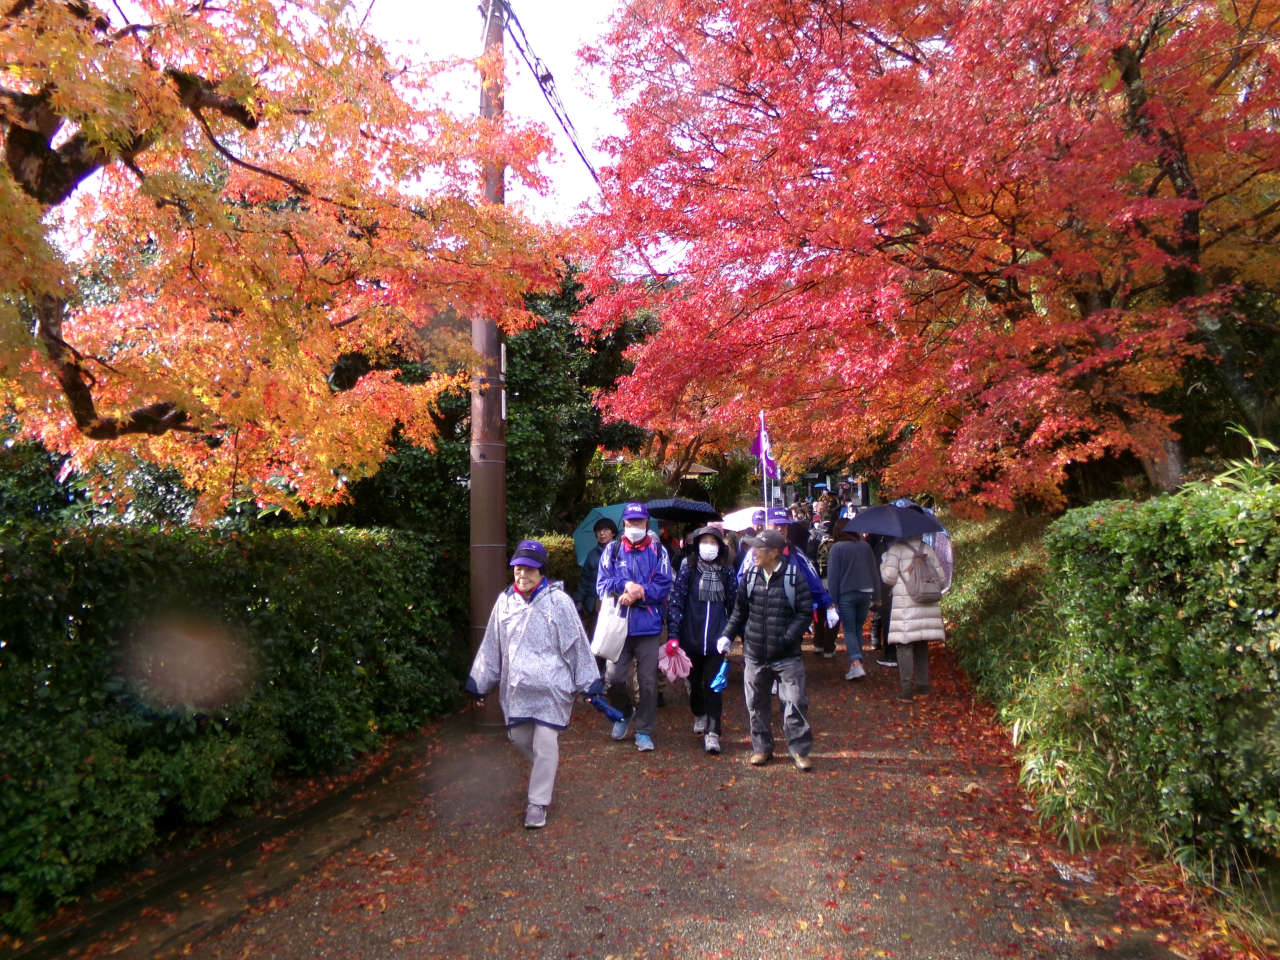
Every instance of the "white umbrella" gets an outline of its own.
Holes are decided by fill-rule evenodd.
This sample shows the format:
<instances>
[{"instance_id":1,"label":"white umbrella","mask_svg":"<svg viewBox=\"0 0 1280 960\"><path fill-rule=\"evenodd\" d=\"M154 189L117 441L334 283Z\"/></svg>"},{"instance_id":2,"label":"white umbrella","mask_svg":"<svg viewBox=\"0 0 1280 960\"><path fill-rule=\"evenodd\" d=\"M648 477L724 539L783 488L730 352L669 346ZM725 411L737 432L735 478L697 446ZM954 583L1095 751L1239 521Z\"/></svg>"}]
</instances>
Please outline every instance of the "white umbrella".
<instances>
[{"instance_id":1,"label":"white umbrella","mask_svg":"<svg viewBox=\"0 0 1280 960\"><path fill-rule=\"evenodd\" d=\"M755 512L765 510L763 505L745 507L724 516L723 525L726 530L735 531L742 531L752 527L752 516Z\"/></svg>"}]
</instances>

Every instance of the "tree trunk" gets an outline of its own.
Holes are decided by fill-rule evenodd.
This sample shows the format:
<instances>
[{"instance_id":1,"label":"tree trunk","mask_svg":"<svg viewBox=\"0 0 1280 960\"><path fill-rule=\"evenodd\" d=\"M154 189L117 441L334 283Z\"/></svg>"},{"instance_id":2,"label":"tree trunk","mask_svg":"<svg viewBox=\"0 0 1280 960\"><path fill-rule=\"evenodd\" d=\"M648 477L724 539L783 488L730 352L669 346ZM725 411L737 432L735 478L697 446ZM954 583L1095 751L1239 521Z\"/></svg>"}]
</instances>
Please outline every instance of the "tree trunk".
<instances>
[{"instance_id":1,"label":"tree trunk","mask_svg":"<svg viewBox=\"0 0 1280 960\"><path fill-rule=\"evenodd\" d=\"M1244 366L1245 350L1231 320L1202 310L1197 321L1197 327L1215 361L1218 374L1224 387L1239 411L1244 425L1252 435L1280 442L1276 412L1263 393L1246 374Z\"/></svg>"},{"instance_id":2,"label":"tree trunk","mask_svg":"<svg viewBox=\"0 0 1280 960\"><path fill-rule=\"evenodd\" d=\"M1176 491L1181 485L1182 474L1185 466L1180 440L1172 439L1163 441L1161 454L1156 457L1139 456L1139 458L1152 488L1162 493L1170 493Z\"/></svg>"},{"instance_id":3,"label":"tree trunk","mask_svg":"<svg viewBox=\"0 0 1280 960\"><path fill-rule=\"evenodd\" d=\"M563 532L572 533L573 529L572 517L585 496L588 479L588 471L598 445L596 438L592 438L580 444L570 457L566 465L565 478L556 494L552 509L552 515L557 521Z\"/></svg>"}]
</instances>

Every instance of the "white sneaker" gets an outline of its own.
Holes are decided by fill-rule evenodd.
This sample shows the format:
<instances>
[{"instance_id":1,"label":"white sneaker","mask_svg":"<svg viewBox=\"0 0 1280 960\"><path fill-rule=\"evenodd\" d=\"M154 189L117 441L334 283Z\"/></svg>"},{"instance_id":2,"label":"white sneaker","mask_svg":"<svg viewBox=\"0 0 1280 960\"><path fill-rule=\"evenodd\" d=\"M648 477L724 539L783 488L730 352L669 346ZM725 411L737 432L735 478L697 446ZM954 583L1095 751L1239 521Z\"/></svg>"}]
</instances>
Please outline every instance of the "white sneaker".
<instances>
[{"instance_id":1,"label":"white sneaker","mask_svg":"<svg viewBox=\"0 0 1280 960\"><path fill-rule=\"evenodd\" d=\"M823 652L823 657L827 659L832 659L836 656L835 651L825 652Z\"/></svg>"},{"instance_id":2,"label":"white sneaker","mask_svg":"<svg viewBox=\"0 0 1280 960\"><path fill-rule=\"evenodd\" d=\"M854 680L862 678L866 676L866 672L864 668L861 660L854 660L844 678L846 680Z\"/></svg>"},{"instance_id":3,"label":"white sneaker","mask_svg":"<svg viewBox=\"0 0 1280 960\"><path fill-rule=\"evenodd\" d=\"M706 753L711 754L719 754L721 751L719 736L713 733L706 733L704 740L704 748Z\"/></svg>"},{"instance_id":4,"label":"white sneaker","mask_svg":"<svg viewBox=\"0 0 1280 960\"><path fill-rule=\"evenodd\" d=\"M708 719L706 716L698 716L694 718L693 729L693 733L696 735L701 735L705 733L707 729Z\"/></svg>"}]
</instances>

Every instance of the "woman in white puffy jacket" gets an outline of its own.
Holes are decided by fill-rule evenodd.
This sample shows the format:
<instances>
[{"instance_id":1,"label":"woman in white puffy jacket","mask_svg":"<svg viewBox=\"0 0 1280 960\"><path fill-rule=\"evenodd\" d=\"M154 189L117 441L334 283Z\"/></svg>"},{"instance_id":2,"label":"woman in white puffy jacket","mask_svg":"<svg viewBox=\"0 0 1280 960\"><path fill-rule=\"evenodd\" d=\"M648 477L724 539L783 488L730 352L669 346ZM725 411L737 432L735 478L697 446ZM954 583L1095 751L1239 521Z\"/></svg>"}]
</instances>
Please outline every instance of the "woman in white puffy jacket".
<instances>
[{"instance_id":1,"label":"woman in white puffy jacket","mask_svg":"<svg viewBox=\"0 0 1280 960\"><path fill-rule=\"evenodd\" d=\"M898 700L910 703L915 693L928 693L928 641L945 639L944 625L938 604L919 603L909 595L906 584L909 569L916 555L923 552L938 571L942 569L935 551L918 537L896 540L887 550L880 567L882 582L893 590L888 642L898 646L898 666L901 689Z\"/></svg>"}]
</instances>

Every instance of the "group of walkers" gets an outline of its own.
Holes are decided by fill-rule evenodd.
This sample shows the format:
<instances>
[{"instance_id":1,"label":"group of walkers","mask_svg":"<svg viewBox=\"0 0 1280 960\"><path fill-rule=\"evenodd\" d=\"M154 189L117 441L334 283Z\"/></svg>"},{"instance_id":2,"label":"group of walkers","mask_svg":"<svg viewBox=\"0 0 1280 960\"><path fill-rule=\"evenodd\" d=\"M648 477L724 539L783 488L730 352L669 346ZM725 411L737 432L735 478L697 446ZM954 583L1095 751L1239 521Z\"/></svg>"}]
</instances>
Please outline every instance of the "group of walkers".
<instances>
[{"instance_id":1,"label":"group of walkers","mask_svg":"<svg viewBox=\"0 0 1280 960\"><path fill-rule=\"evenodd\" d=\"M537 540L522 541L512 556L513 584L497 599L465 689L478 698L497 687L511 742L532 762L525 826L532 829L545 825L558 763L558 734L568 726L574 699L582 694L613 717L611 736L620 742L632 734L638 751L652 751L659 701L659 662L668 639L678 642L688 665L687 683L694 731L707 754L721 753L722 697L727 675L726 658L735 639L742 639L743 685L754 767L768 764L773 757L772 700L780 700L787 752L798 770L811 771L812 732L801 649L804 635L812 628L815 648L832 658L842 622L850 665L845 680L865 678L863 632L869 613L880 608L888 625L886 642L899 650L900 701L928 692L928 642L945 638L937 602L921 603L908 588L909 572L923 562L940 567L934 548L917 537L886 544L878 559L873 545L846 527L850 519L834 517L835 542L828 553L826 585L797 534L809 537L803 518L782 507L756 511L742 538L714 523L691 531L683 545L654 536L645 504L629 502L623 510L621 531L609 520L596 524L597 543L585 560L578 592L571 599L560 582L547 579L547 549ZM603 667L592 652L586 627L602 615L625 617L626 639Z\"/></svg>"}]
</instances>

